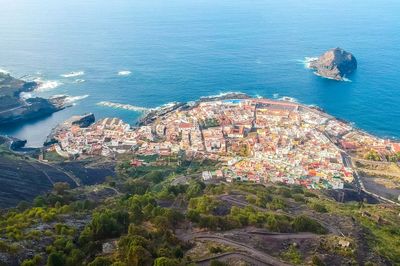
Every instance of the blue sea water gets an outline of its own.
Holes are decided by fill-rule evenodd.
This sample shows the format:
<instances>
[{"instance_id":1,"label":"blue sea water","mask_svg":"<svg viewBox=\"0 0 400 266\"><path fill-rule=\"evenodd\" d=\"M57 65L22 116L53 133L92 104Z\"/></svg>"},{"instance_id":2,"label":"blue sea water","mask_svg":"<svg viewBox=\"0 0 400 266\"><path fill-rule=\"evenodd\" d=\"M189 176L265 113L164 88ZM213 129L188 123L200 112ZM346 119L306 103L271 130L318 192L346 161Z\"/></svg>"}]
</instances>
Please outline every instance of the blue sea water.
<instances>
[{"instance_id":1,"label":"blue sea water","mask_svg":"<svg viewBox=\"0 0 400 266\"><path fill-rule=\"evenodd\" d=\"M0 11L0 68L8 70L16 77L27 75L60 82L62 86L37 94L46 97L56 94L66 94L74 96L90 95L74 106L40 120L0 129L0 133L14 135L28 140L29 145L40 146L51 128L71 115L94 111L96 117L117 116L133 124L141 114L130 111L113 109L96 104L102 100L148 107L153 107L173 101L185 101L229 91L239 91L266 97L287 96L295 98L302 103L318 105L331 114L355 123L358 127L383 137L400 137L400 73L398 65L400 61L400 1L396 0L324 0L279 0L145 0L67 0L2 0ZM356 73L350 77L351 82L339 82L320 78L303 66L304 57L318 56L327 49L338 46L352 52L358 59L359 67ZM66 78L59 76L72 71L84 71L85 75L73 78ZM117 72L131 70L131 75L121 76ZM85 79L83 83L75 83L75 79Z\"/></svg>"}]
</instances>

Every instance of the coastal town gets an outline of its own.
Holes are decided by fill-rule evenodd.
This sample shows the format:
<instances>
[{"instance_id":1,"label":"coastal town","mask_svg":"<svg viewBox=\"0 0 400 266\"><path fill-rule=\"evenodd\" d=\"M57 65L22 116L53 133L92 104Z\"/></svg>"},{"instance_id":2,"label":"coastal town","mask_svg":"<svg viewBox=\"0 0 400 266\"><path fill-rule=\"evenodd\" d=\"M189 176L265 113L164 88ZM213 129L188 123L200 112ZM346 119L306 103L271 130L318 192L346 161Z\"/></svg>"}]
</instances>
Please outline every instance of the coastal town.
<instances>
[{"instance_id":1,"label":"coastal town","mask_svg":"<svg viewBox=\"0 0 400 266\"><path fill-rule=\"evenodd\" d=\"M75 124L67 124L55 132L53 138L57 141L46 149L53 151L64 157L92 156L96 155L107 156L123 153L131 153L137 155L151 155L170 156L184 153L187 158L196 159L208 159L219 162L220 169L213 171L205 171L202 175L203 180L222 179L228 182L237 181L246 181L259 183L274 182L281 182L289 184L297 184L314 189L325 188L342 189L345 182L352 182L354 173L351 164L344 158L349 153L357 155L373 150L383 154L400 152L400 144L378 138L356 129L348 123L339 120L317 109L293 102L272 100L263 98L244 98L242 99L213 99L189 103L158 116L152 121L137 127L133 127L117 118L108 118L102 119L87 127L82 127Z\"/></svg>"}]
</instances>

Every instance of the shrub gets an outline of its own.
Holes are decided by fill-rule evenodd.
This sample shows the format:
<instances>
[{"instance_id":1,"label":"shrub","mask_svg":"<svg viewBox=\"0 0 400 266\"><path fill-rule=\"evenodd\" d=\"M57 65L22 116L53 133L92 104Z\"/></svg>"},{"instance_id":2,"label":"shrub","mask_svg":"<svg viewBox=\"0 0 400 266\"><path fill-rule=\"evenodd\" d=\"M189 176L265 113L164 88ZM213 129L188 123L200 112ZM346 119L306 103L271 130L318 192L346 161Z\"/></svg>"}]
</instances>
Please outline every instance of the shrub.
<instances>
[{"instance_id":1,"label":"shrub","mask_svg":"<svg viewBox=\"0 0 400 266\"><path fill-rule=\"evenodd\" d=\"M304 215L302 215L295 218L292 224L293 228L296 232L310 232L319 234L323 234L327 233L327 230L321 225L316 221Z\"/></svg>"}]
</instances>

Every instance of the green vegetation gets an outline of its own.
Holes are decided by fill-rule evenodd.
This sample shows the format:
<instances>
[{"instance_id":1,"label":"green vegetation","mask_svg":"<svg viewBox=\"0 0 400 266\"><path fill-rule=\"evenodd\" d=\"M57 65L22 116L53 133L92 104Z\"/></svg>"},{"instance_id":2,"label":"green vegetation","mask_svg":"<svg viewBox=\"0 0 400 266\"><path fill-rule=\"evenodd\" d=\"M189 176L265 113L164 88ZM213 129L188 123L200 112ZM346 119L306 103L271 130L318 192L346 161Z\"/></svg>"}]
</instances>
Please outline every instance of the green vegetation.
<instances>
[{"instance_id":1,"label":"green vegetation","mask_svg":"<svg viewBox=\"0 0 400 266\"><path fill-rule=\"evenodd\" d=\"M300 253L298 250L296 245L290 245L288 249L284 252L282 254L282 258L291 263L297 265L302 263L302 258Z\"/></svg>"},{"instance_id":2,"label":"green vegetation","mask_svg":"<svg viewBox=\"0 0 400 266\"><path fill-rule=\"evenodd\" d=\"M218 119L214 118L208 118L203 121L200 121L200 126L204 129L210 128L213 127L218 127L220 125L220 121L219 123Z\"/></svg>"},{"instance_id":3,"label":"green vegetation","mask_svg":"<svg viewBox=\"0 0 400 266\"><path fill-rule=\"evenodd\" d=\"M364 155L364 158L368 160L377 161L381 161L382 159L378 152L374 150L370 150L369 152Z\"/></svg>"},{"instance_id":4,"label":"green vegetation","mask_svg":"<svg viewBox=\"0 0 400 266\"><path fill-rule=\"evenodd\" d=\"M383 205L374 205L363 203L361 204L353 202L345 204L338 204L332 200L324 199L319 199L320 202L327 206L330 211L330 213L342 216L352 217L358 223L363 227L366 233L366 241L371 248L373 250L382 256L395 264L400 264L400 249L398 243L400 243L400 231L398 225L398 220L399 208L394 206L381 207Z\"/></svg>"},{"instance_id":5,"label":"green vegetation","mask_svg":"<svg viewBox=\"0 0 400 266\"><path fill-rule=\"evenodd\" d=\"M316 202L312 202L314 203L310 204L312 209L318 212L323 213L329 212L328 211L324 204L323 204Z\"/></svg>"},{"instance_id":6,"label":"green vegetation","mask_svg":"<svg viewBox=\"0 0 400 266\"><path fill-rule=\"evenodd\" d=\"M72 190L67 183L56 183L52 192L36 197L32 203L22 201L16 208L0 213L0 252L11 254L20 254L26 247L35 251L37 256L27 258L21 265L99 266L158 265L189 265L200 258L188 255L193 248L193 243L183 241L182 236L194 229L216 232L249 227L261 228L268 232L287 233L310 232L318 235L316 255L307 255L296 244L284 245L275 253L285 260L293 264L311 263L313 265L323 265L321 252L354 260L357 247L356 240L344 238L334 238L323 225L327 220L319 217L352 217L366 232L368 243L373 251L394 263L399 263L400 251L397 247L400 240L400 233L397 222L398 209L370 205L365 202L361 205L354 203L339 204L316 191L310 191L298 186L289 186L278 184L269 186L247 183L215 184L206 184L199 180L200 172L204 169L212 169L216 163L211 161L198 161L190 162L181 156L165 158L151 157L134 158L143 161L142 165L135 167L131 165L129 158L122 159L117 167L118 177L108 178L105 184ZM204 247L205 252L209 255L232 251L231 247L208 242ZM349 241L349 247L343 247L337 244L340 240ZM210 265L226 265L222 262L212 261ZM105 191L104 197L97 196ZM104 252L104 244L109 248Z\"/></svg>"},{"instance_id":7,"label":"green vegetation","mask_svg":"<svg viewBox=\"0 0 400 266\"><path fill-rule=\"evenodd\" d=\"M386 155L386 159L391 162L396 162L400 161L400 152L397 153L392 155Z\"/></svg>"}]
</instances>

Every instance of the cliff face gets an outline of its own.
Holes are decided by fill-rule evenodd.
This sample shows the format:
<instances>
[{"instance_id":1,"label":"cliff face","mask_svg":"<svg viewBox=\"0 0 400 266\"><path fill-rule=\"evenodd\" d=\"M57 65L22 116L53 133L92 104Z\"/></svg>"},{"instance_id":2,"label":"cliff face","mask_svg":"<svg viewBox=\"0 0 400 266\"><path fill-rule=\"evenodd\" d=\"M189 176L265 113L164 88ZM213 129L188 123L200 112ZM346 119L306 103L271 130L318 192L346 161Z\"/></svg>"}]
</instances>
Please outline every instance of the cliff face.
<instances>
[{"instance_id":1,"label":"cliff face","mask_svg":"<svg viewBox=\"0 0 400 266\"><path fill-rule=\"evenodd\" d=\"M316 60L310 62L310 68L315 69L317 74L323 77L332 79L337 80L344 80L345 77L355 71L357 67L357 61L355 57L350 53L340 48L335 48L330 50L329 50L322 55Z\"/></svg>"},{"instance_id":2,"label":"cliff face","mask_svg":"<svg viewBox=\"0 0 400 266\"><path fill-rule=\"evenodd\" d=\"M12 77L8 74L0 73L0 125L3 125L37 118L52 114L53 113L64 108L63 99L59 99L55 98L50 100L37 97L38 98L32 98L25 100L20 97L21 92L32 92L38 84L34 82L26 82Z\"/></svg>"}]
</instances>

